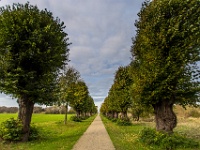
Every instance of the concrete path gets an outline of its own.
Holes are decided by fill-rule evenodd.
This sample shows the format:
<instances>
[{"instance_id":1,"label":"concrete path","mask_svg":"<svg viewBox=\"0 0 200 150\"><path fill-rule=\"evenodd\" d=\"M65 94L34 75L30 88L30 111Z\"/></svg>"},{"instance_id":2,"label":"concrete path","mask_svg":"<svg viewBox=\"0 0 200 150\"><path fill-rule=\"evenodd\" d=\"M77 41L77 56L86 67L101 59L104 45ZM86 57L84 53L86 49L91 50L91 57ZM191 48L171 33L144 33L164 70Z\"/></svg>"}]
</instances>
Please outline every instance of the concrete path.
<instances>
[{"instance_id":1,"label":"concrete path","mask_svg":"<svg viewBox=\"0 0 200 150\"><path fill-rule=\"evenodd\" d=\"M92 123L83 135L74 146L73 149L74 150L115 150L115 149L111 140L105 128L99 115L94 119L94 121Z\"/></svg>"}]
</instances>

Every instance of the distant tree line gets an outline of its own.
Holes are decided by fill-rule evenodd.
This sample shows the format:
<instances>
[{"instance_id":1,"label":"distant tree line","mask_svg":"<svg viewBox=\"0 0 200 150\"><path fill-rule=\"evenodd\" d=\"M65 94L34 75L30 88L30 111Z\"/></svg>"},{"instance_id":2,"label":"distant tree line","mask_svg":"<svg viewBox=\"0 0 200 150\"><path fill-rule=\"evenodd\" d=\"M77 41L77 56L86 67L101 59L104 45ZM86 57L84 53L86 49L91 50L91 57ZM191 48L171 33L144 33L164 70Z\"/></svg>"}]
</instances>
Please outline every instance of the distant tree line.
<instances>
[{"instance_id":1,"label":"distant tree line","mask_svg":"<svg viewBox=\"0 0 200 150\"><path fill-rule=\"evenodd\" d=\"M52 114L65 114L65 107L52 106L48 107L45 108L36 106L35 108L34 106L33 113L37 113ZM0 109L0 113L18 113L19 109L18 107L9 107L1 106ZM76 111L73 110L73 108L71 108L68 110L68 114L76 114Z\"/></svg>"},{"instance_id":2,"label":"distant tree line","mask_svg":"<svg viewBox=\"0 0 200 150\"><path fill-rule=\"evenodd\" d=\"M130 117L128 117L128 112L131 114L134 120L139 121L141 115L147 115L152 113L153 111L152 107L145 107L145 105L139 104L132 93L132 88L134 84L134 82L132 74L131 65L127 66L124 67L121 65L115 73L114 82L111 87L107 96L101 106L100 111L102 114L110 118L120 119L125 121L129 121Z\"/></svg>"},{"instance_id":3,"label":"distant tree line","mask_svg":"<svg viewBox=\"0 0 200 150\"><path fill-rule=\"evenodd\" d=\"M56 105L61 106L65 108L65 117L64 122L66 125L68 109L69 106L73 108L73 109L76 113L76 117L79 119L81 117L85 117L90 116L97 113L97 107L95 106L93 98L90 96L88 88L85 82L81 78L81 76L79 72L74 68L70 66L65 66L65 68L61 74L58 79L58 91L56 95L57 96L57 100L55 103Z\"/></svg>"},{"instance_id":4,"label":"distant tree line","mask_svg":"<svg viewBox=\"0 0 200 150\"><path fill-rule=\"evenodd\" d=\"M0 113L17 113L18 111L18 107L9 107L1 106L0 109Z\"/></svg>"}]
</instances>

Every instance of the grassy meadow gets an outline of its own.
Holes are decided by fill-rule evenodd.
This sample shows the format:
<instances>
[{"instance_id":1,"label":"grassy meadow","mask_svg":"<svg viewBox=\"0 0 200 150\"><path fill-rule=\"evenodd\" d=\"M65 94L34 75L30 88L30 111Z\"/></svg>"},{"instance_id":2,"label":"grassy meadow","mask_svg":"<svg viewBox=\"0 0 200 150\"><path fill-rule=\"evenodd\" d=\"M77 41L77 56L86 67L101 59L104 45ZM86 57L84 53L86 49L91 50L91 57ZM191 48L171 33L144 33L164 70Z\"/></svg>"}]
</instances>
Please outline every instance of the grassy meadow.
<instances>
[{"instance_id":1,"label":"grassy meadow","mask_svg":"<svg viewBox=\"0 0 200 150\"><path fill-rule=\"evenodd\" d=\"M33 114L32 120L32 124L36 126L40 133L41 137L37 140L26 143L10 143L0 142L0 150L40 150L38 149L45 150L71 150L73 146L77 141L80 137L86 130L96 116L94 116L82 122L74 122L69 119L73 115L68 115L68 122L65 126L63 122L64 118L64 115L56 114ZM102 119L107 130L116 149L117 150L162 150L160 147L145 145L139 142L138 138L141 131L145 128L155 128L155 124L152 118L143 118L138 122L133 121L131 126L120 126L113 122L102 116ZM179 106L176 106L174 110L177 115L178 121L177 127L174 130L174 132L183 135L200 143L200 108L191 108L189 107L185 110ZM0 114L0 123L12 117L17 118L17 114ZM185 150L196 150L200 149L200 147L196 149L192 148L184 149ZM181 148L176 150L182 150Z\"/></svg>"},{"instance_id":2,"label":"grassy meadow","mask_svg":"<svg viewBox=\"0 0 200 150\"><path fill-rule=\"evenodd\" d=\"M32 124L34 124L39 130L39 132L41 136L38 140L32 141L25 143L10 143L0 142L0 150L41 150L71 150L73 146L77 141L80 137L86 130L93 120L94 120L95 116L93 116L88 119L81 122L74 122L69 119L73 115L68 115L68 121L66 125L65 126L63 122L64 118L64 115L60 114L33 114L32 119ZM18 114L0 114L0 123L12 117L16 118Z\"/></svg>"},{"instance_id":3,"label":"grassy meadow","mask_svg":"<svg viewBox=\"0 0 200 150\"><path fill-rule=\"evenodd\" d=\"M141 121L137 122L133 121L133 125L129 126L120 126L113 122L102 116L102 119L105 126L116 149L117 150L164 150L159 147L154 146L150 146L142 144L138 139L140 132L145 128L155 128L155 123L152 121L147 121L149 122L146 121L151 119L143 119L142 117ZM199 112L200 115L200 109L189 108L185 110L179 106L175 108L176 115L177 113L178 122L177 126L174 130L174 132L187 137L188 138L192 139L200 143L200 116L198 117L190 117L190 113L194 111L194 110ZM183 149L186 150L199 150L200 148L200 147L196 149L192 148ZM176 149L179 150L183 150L181 149Z\"/></svg>"}]
</instances>

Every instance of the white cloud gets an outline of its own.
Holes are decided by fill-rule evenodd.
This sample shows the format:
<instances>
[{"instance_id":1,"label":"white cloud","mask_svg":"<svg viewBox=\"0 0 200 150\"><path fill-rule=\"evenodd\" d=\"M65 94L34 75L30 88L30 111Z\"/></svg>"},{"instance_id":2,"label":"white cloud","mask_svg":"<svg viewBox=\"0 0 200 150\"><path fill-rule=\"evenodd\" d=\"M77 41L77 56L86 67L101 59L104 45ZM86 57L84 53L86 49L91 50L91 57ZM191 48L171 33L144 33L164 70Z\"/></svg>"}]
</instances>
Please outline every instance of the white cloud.
<instances>
[{"instance_id":1,"label":"white cloud","mask_svg":"<svg viewBox=\"0 0 200 150\"><path fill-rule=\"evenodd\" d=\"M14 107L17 107L18 106L18 102L17 104L16 99L13 99L9 96L4 94L0 94L0 106Z\"/></svg>"}]
</instances>

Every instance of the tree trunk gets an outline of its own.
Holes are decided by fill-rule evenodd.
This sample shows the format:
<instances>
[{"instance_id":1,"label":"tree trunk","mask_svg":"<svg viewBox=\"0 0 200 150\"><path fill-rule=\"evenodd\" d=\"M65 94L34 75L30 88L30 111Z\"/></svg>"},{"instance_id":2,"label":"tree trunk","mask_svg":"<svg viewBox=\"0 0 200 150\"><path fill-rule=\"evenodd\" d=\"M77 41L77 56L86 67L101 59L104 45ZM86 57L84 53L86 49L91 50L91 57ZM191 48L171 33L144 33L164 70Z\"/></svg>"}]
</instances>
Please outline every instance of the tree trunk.
<instances>
[{"instance_id":1,"label":"tree trunk","mask_svg":"<svg viewBox=\"0 0 200 150\"><path fill-rule=\"evenodd\" d=\"M22 121L23 128L22 131L23 135L22 136L22 142L27 142L29 137L30 130L30 126L32 114L33 112L34 104L33 102L29 100L27 96L22 96L22 97L18 99L19 109L18 115L18 119Z\"/></svg>"},{"instance_id":2,"label":"tree trunk","mask_svg":"<svg viewBox=\"0 0 200 150\"><path fill-rule=\"evenodd\" d=\"M114 113L115 115L114 111L112 111L111 118L114 118Z\"/></svg>"},{"instance_id":3,"label":"tree trunk","mask_svg":"<svg viewBox=\"0 0 200 150\"><path fill-rule=\"evenodd\" d=\"M140 113L136 113L136 116L135 121L137 121L138 122L140 118Z\"/></svg>"},{"instance_id":4,"label":"tree trunk","mask_svg":"<svg viewBox=\"0 0 200 150\"><path fill-rule=\"evenodd\" d=\"M128 118L127 115L127 111L123 111L125 112L121 112L122 116L122 119L127 119Z\"/></svg>"},{"instance_id":5,"label":"tree trunk","mask_svg":"<svg viewBox=\"0 0 200 150\"><path fill-rule=\"evenodd\" d=\"M118 120L118 112L115 112L114 118L117 118Z\"/></svg>"},{"instance_id":6,"label":"tree trunk","mask_svg":"<svg viewBox=\"0 0 200 150\"><path fill-rule=\"evenodd\" d=\"M65 116L64 123L66 126L67 121L68 109L68 102L65 107Z\"/></svg>"},{"instance_id":7,"label":"tree trunk","mask_svg":"<svg viewBox=\"0 0 200 150\"><path fill-rule=\"evenodd\" d=\"M108 112L108 116L106 117L111 118L112 114L111 116L111 112Z\"/></svg>"},{"instance_id":8,"label":"tree trunk","mask_svg":"<svg viewBox=\"0 0 200 150\"><path fill-rule=\"evenodd\" d=\"M143 112L142 109L139 109L135 111L136 118L135 121L139 121L140 117L140 116L142 113Z\"/></svg>"},{"instance_id":9,"label":"tree trunk","mask_svg":"<svg viewBox=\"0 0 200 150\"><path fill-rule=\"evenodd\" d=\"M176 127L177 123L177 118L174 112L173 111L173 103L172 103L168 101L162 101L158 103L153 105L155 115L156 125L156 130L158 131L162 131L166 132L170 134L171 133L173 133L173 129Z\"/></svg>"},{"instance_id":10,"label":"tree trunk","mask_svg":"<svg viewBox=\"0 0 200 150\"><path fill-rule=\"evenodd\" d=\"M77 118L80 118L81 111L77 110Z\"/></svg>"}]
</instances>

